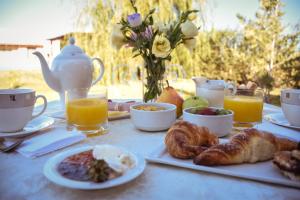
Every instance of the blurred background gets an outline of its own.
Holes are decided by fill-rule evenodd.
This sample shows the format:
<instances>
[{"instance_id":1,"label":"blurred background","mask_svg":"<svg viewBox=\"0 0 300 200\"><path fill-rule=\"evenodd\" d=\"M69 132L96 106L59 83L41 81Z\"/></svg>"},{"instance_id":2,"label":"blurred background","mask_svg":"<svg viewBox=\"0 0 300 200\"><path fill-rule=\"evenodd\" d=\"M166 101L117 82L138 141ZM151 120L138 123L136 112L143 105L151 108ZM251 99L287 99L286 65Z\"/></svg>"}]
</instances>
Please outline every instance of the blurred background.
<instances>
[{"instance_id":1,"label":"blurred background","mask_svg":"<svg viewBox=\"0 0 300 200\"><path fill-rule=\"evenodd\" d=\"M153 0L145 1L137 0L136 3L143 16L152 8L156 8L154 17L166 23L177 18L179 10L195 9L199 10L196 23L200 28L196 47L192 53L185 48L176 48L172 55L172 61L167 64L168 68L167 78L171 85L177 89L184 95L194 94L195 87L191 77L196 76L203 76L213 79L219 79L230 80L240 84L254 81L262 87L267 95L266 101L278 105L280 88L300 88L300 14L300 1L296 0ZM16 88L23 87L36 89L37 93L46 95L49 100L58 99L58 95L47 86L42 76L39 61L32 53L37 50L43 53L50 65L53 59L67 43L68 39L72 36L76 39L76 44L82 48L89 57L100 57L104 61L106 71L102 83L107 85L109 98L142 98L142 83L140 75L143 63L141 58L132 58L131 49L124 47L117 51L112 47L110 39L113 25L127 15L133 13L129 0L0 0L0 88Z\"/></svg>"}]
</instances>

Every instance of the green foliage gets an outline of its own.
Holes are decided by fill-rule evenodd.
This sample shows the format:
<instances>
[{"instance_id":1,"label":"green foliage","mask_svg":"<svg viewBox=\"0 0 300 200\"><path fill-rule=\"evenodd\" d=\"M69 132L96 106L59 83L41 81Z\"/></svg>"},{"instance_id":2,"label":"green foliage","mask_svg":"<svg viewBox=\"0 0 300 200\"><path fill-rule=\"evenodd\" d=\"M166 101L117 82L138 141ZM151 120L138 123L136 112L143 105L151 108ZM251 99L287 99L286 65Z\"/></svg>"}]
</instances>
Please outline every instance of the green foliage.
<instances>
[{"instance_id":1,"label":"green foliage","mask_svg":"<svg viewBox=\"0 0 300 200\"><path fill-rule=\"evenodd\" d=\"M263 90L264 88L265 98L266 102L269 102L270 94L271 90L274 88L274 84L275 80L268 71L262 71L257 74L256 81Z\"/></svg>"},{"instance_id":2,"label":"green foliage","mask_svg":"<svg viewBox=\"0 0 300 200\"><path fill-rule=\"evenodd\" d=\"M290 87L300 87L299 82L295 81L299 75L299 67L297 67L297 62L294 62L294 58L299 57L299 48L298 50L300 31L296 31L293 33L285 34L285 27L282 26L281 19L284 14L281 10L283 5L280 0L261 0L260 8L256 14L256 20L248 20L238 14L238 17L240 21L244 26L243 40L240 46L240 51L246 53L246 61L250 64L249 68L253 72L248 78L254 78L257 73L269 75L260 77L262 80L266 79L261 86L266 88L266 81L271 81L272 77L276 77L277 83L277 87L287 86ZM267 69L267 73L263 72ZM269 87L271 87L271 83L269 83Z\"/></svg>"},{"instance_id":3,"label":"green foliage","mask_svg":"<svg viewBox=\"0 0 300 200\"><path fill-rule=\"evenodd\" d=\"M157 98L162 93L164 75L166 70L165 61L171 61L171 54L174 49L186 39L194 39L189 34L189 38L187 38L181 28L182 24L186 22L190 14L197 12L196 10L190 10L183 12L179 12L179 17L175 21L169 22L169 26L163 25L160 28L156 23L156 27L154 27L154 22L153 15L156 9L152 9L142 18L141 14L135 4L135 0L130 0L131 5L135 13L122 18L119 23L121 27L116 26L114 32L112 34L112 41L117 48L122 46L122 42L132 48L133 57L141 56L144 62L144 66L146 70L146 83L145 85L146 89L144 93L144 102ZM123 36L119 36L120 30ZM195 29L198 29L192 24ZM159 23L161 21L157 19Z\"/></svg>"},{"instance_id":4,"label":"green foliage","mask_svg":"<svg viewBox=\"0 0 300 200\"><path fill-rule=\"evenodd\" d=\"M22 75L16 71L9 71L7 75L5 77L8 81L9 79L9 83L6 88L12 89L16 89L21 87L25 84L24 83L22 80ZM3 81L4 83L4 79L0 79Z\"/></svg>"},{"instance_id":5,"label":"green foliage","mask_svg":"<svg viewBox=\"0 0 300 200\"><path fill-rule=\"evenodd\" d=\"M286 61L280 65L280 69L279 67L274 74L277 76L280 81L281 84L287 87L290 87L300 89L300 54L299 52L296 56Z\"/></svg>"},{"instance_id":6,"label":"green foliage","mask_svg":"<svg viewBox=\"0 0 300 200\"><path fill-rule=\"evenodd\" d=\"M300 30L296 28L294 32L286 34L285 27L281 24L281 19L284 14L281 10L283 5L280 0L260 0L260 7L256 13L254 19L250 20L238 14L237 16L242 26L242 30L213 30L200 32L197 37L197 45L192 54L186 48L177 48L171 53L172 59L171 61L166 60L166 65L175 64L182 65L186 72L188 78L192 76L205 76L209 78L228 79L238 82L245 83L250 80L259 82L262 87L267 87L265 82L257 79L266 79L257 75L263 74L267 71L268 76L277 78L273 85L274 87L291 87L300 88L299 78L300 76L300 54L299 50ZM80 21L87 19L92 20L93 27L95 31L91 36L75 36L79 46L83 47L88 55L100 57L104 62L106 67L105 80L110 84L113 80L115 66L126 65L131 69L137 71L137 66L143 66L143 60L140 56L133 58L134 54L126 48L122 48L117 52L111 47L110 38L112 31L112 26L126 16L135 12L129 0L115 0L113 5L110 1L96 1L83 11L89 17L82 17ZM157 8L156 12L147 17L152 25L152 19L160 19L166 24L170 24L174 26L171 21L177 20L180 14L179 10L185 11L191 8L192 0L183 1L181 0L150 0L148 1L135 1L135 6L143 16L147 16L151 9L149 8Z\"/></svg>"}]
</instances>

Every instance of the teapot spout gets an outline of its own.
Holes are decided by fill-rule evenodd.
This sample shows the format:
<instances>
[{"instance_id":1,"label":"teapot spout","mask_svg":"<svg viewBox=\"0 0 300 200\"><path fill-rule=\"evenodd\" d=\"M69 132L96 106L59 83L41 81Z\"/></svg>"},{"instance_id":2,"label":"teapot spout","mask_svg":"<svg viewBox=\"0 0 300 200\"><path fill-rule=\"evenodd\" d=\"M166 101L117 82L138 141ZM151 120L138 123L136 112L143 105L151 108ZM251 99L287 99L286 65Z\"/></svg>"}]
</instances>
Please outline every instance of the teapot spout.
<instances>
[{"instance_id":1,"label":"teapot spout","mask_svg":"<svg viewBox=\"0 0 300 200\"><path fill-rule=\"evenodd\" d=\"M206 82L208 79L204 77L192 77L192 79L195 83L198 87L199 86Z\"/></svg>"},{"instance_id":2,"label":"teapot spout","mask_svg":"<svg viewBox=\"0 0 300 200\"><path fill-rule=\"evenodd\" d=\"M56 77L55 76L51 70L50 70L48 65L44 57L40 52L36 51L32 53L37 56L39 59L41 65L42 71L43 76L48 86L52 89L58 92L62 91L61 90L61 87L59 79Z\"/></svg>"}]
</instances>

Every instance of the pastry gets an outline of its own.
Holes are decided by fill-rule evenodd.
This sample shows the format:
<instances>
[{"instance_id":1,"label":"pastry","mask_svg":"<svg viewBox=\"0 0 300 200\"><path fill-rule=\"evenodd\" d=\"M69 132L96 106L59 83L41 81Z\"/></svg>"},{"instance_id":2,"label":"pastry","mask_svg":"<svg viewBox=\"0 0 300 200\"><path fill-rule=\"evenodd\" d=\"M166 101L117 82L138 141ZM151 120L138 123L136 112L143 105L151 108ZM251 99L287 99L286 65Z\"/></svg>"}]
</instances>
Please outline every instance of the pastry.
<instances>
[{"instance_id":1,"label":"pastry","mask_svg":"<svg viewBox=\"0 0 300 200\"><path fill-rule=\"evenodd\" d=\"M184 159L192 158L198 155L209 146L215 145L219 143L218 137L216 135L209 131L209 129L205 127L200 127L185 121L179 121L174 123L170 129L169 129L165 138L165 143L168 153L174 157Z\"/></svg>"},{"instance_id":2,"label":"pastry","mask_svg":"<svg viewBox=\"0 0 300 200\"><path fill-rule=\"evenodd\" d=\"M300 150L295 150L291 151L281 151L276 153L274 157L273 164L278 167L281 172L286 176L293 180L297 180L300 181Z\"/></svg>"},{"instance_id":3,"label":"pastry","mask_svg":"<svg viewBox=\"0 0 300 200\"><path fill-rule=\"evenodd\" d=\"M287 139L283 138L279 138L268 132L264 131L260 131L256 129L247 129L243 132L238 134L232 137L230 141L227 143L214 146L202 152L201 154L194 158L194 163L200 165L224 165L244 163L253 163L267 160L272 159L275 153L279 151L290 151L296 149L299 147L297 142Z\"/></svg>"}]
</instances>

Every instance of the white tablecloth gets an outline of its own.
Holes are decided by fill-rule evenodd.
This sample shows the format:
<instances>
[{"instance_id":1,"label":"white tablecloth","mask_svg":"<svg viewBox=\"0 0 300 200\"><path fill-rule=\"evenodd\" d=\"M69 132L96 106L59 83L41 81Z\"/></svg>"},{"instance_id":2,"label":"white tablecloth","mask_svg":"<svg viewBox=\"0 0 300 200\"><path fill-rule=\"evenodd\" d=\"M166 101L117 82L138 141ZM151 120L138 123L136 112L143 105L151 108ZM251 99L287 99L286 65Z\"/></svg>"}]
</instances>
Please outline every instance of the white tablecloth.
<instances>
[{"instance_id":1,"label":"white tablecloth","mask_svg":"<svg viewBox=\"0 0 300 200\"><path fill-rule=\"evenodd\" d=\"M76 200L83 199L128 199L132 200L149 199L216 199L295 199L300 199L300 190L298 189L269 184L196 171L164 165L148 163L144 173L136 179L126 184L113 188L102 190L90 191L74 190L58 186L46 179L42 172L45 162L51 157L62 151L88 144L104 144L106 143L121 146L145 156L152 152L163 140L166 132L150 133L137 131L129 119L110 122L110 130L108 134L98 137L88 139L78 144L72 146L35 159L30 159L16 153L5 154L1 153L0 158L1 162L0 167L0 199L35 199L40 200L57 199L61 200L68 199ZM295 130L284 128L267 122L265 122L258 127L275 133L293 138L300 141L300 132ZM59 107L57 102L52 102L48 109L48 113L56 111ZM266 105L265 107L268 112L276 112L276 107ZM55 126L65 126L61 122Z\"/></svg>"}]
</instances>

